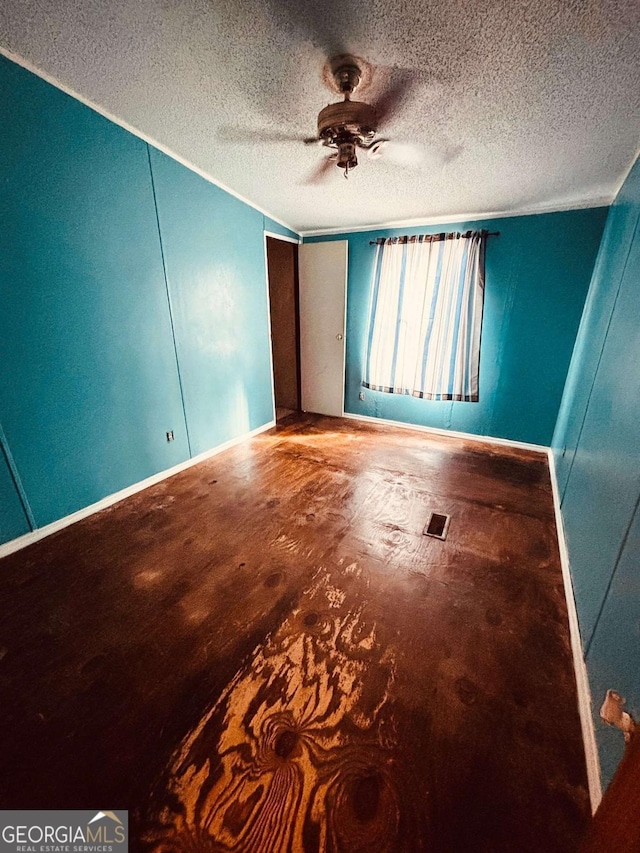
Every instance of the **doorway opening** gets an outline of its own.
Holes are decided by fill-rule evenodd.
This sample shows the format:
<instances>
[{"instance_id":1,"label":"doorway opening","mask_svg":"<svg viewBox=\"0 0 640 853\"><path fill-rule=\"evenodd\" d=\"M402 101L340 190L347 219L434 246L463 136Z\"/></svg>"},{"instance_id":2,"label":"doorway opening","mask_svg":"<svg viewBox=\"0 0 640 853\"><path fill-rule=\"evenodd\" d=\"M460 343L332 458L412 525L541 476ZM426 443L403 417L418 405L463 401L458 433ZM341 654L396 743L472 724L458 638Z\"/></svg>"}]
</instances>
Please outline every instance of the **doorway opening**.
<instances>
[{"instance_id":1,"label":"doorway opening","mask_svg":"<svg viewBox=\"0 0 640 853\"><path fill-rule=\"evenodd\" d=\"M266 236L267 272L268 276L276 417L277 422L295 412L301 410L300 339L298 261L298 244L289 240Z\"/></svg>"}]
</instances>

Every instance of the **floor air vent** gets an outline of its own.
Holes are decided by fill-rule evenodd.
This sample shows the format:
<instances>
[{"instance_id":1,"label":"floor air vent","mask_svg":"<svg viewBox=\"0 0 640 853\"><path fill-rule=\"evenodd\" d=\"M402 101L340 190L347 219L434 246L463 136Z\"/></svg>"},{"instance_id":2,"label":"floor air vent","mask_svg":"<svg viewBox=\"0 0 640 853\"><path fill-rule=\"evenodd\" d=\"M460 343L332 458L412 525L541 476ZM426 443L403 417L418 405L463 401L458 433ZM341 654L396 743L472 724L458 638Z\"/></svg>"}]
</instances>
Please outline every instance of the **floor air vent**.
<instances>
[{"instance_id":1,"label":"floor air vent","mask_svg":"<svg viewBox=\"0 0 640 853\"><path fill-rule=\"evenodd\" d=\"M446 539L448 529L450 521L450 516L433 512L432 512L426 525L423 531L423 535L431 536L442 540Z\"/></svg>"}]
</instances>

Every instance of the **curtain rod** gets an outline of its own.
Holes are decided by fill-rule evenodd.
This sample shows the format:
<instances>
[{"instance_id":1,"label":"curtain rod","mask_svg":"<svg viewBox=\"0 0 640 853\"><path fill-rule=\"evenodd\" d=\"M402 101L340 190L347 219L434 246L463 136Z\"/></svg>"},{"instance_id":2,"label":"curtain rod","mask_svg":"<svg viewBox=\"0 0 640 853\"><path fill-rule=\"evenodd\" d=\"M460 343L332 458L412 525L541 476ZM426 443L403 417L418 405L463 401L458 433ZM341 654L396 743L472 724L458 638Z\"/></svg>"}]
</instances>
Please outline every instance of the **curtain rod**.
<instances>
[{"instance_id":1,"label":"curtain rod","mask_svg":"<svg viewBox=\"0 0 640 853\"><path fill-rule=\"evenodd\" d=\"M462 236L470 236L474 231L468 231L463 233L457 232L431 234L419 235L411 235L414 237L421 237L428 242L432 241L436 241L444 239L453 239ZM409 236L394 238L379 238L376 240L369 241L369 245L375 245L383 243L388 239L405 240L413 239ZM487 237L492 236L500 236L500 232L487 232L485 231L480 233Z\"/></svg>"}]
</instances>

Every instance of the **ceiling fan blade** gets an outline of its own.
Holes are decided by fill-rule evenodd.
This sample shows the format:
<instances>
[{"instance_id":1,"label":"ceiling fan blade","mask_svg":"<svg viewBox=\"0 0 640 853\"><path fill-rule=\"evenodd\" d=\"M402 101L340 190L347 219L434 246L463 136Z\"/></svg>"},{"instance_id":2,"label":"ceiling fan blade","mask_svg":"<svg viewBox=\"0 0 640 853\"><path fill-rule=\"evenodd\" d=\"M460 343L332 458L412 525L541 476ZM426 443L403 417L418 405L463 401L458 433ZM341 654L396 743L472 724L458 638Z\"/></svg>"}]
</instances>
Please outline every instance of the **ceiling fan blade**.
<instances>
[{"instance_id":1,"label":"ceiling fan blade","mask_svg":"<svg viewBox=\"0 0 640 853\"><path fill-rule=\"evenodd\" d=\"M418 167L424 164L426 157L425 149L419 145L407 142L385 140L381 139L376 141L368 150L368 157L373 160L381 159L392 164L408 167Z\"/></svg>"},{"instance_id":2,"label":"ceiling fan blade","mask_svg":"<svg viewBox=\"0 0 640 853\"><path fill-rule=\"evenodd\" d=\"M463 152L463 146L443 143L434 143L425 145L395 140L380 139L375 141L367 150L368 157L373 160L381 159L391 164L409 168L417 168L440 171L449 163L454 161Z\"/></svg>"},{"instance_id":3,"label":"ceiling fan blade","mask_svg":"<svg viewBox=\"0 0 640 853\"><path fill-rule=\"evenodd\" d=\"M226 126L218 128L217 137L220 141L238 144L276 143L289 142L303 142L306 144L317 141L316 139L310 139L294 133L244 128L240 127Z\"/></svg>"},{"instance_id":4,"label":"ceiling fan blade","mask_svg":"<svg viewBox=\"0 0 640 853\"><path fill-rule=\"evenodd\" d=\"M315 168L302 183L306 185L316 185L322 183L329 175L330 168L334 166L336 161L336 155L331 155L331 156L323 158Z\"/></svg>"},{"instance_id":5,"label":"ceiling fan blade","mask_svg":"<svg viewBox=\"0 0 640 853\"><path fill-rule=\"evenodd\" d=\"M379 129L387 124L397 113L414 87L419 77L419 73L410 69L394 68L391 72L389 81L384 90L372 103L377 115Z\"/></svg>"},{"instance_id":6,"label":"ceiling fan blade","mask_svg":"<svg viewBox=\"0 0 640 853\"><path fill-rule=\"evenodd\" d=\"M327 57L337 54L344 54L350 51L350 43L362 26L360 10L356 4L346 4L338 0L325 0L321 4L315 0L298 0L294 3L281 0L265 0L264 5L268 11L268 18L278 30L290 34L293 38L308 41L323 52Z\"/></svg>"}]
</instances>

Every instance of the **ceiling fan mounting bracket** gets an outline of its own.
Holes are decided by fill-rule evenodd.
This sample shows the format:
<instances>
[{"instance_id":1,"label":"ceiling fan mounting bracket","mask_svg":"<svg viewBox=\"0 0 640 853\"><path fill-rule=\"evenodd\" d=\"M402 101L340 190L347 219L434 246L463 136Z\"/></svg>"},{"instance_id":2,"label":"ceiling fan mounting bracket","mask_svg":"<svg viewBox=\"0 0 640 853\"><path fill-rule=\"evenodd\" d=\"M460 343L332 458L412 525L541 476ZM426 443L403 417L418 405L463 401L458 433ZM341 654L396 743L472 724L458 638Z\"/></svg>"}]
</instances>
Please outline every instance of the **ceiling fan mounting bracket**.
<instances>
[{"instance_id":1,"label":"ceiling fan mounting bracket","mask_svg":"<svg viewBox=\"0 0 640 853\"><path fill-rule=\"evenodd\" d=\"M339 90L345 97L349 97L360 84L361 74L359 66L349 57L345 57L345 61L337 66L333 72L334 79Z\"/></svg>"},{"instance_id":2,"label":"ceiling fan mounting bracket","mask_svg":"<svg viewBox=\"0 0 640 853\"><path fill-rule=\"evenodd\" d=\"M326 61L322 71L322 79L326 87L335 94L342 96L353 93L357 87L362 92L370 86L372 77L372 66L362 58L347 54L340 54L332 57Z\"/></svg>"}]
</instances>

